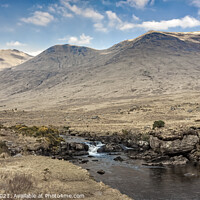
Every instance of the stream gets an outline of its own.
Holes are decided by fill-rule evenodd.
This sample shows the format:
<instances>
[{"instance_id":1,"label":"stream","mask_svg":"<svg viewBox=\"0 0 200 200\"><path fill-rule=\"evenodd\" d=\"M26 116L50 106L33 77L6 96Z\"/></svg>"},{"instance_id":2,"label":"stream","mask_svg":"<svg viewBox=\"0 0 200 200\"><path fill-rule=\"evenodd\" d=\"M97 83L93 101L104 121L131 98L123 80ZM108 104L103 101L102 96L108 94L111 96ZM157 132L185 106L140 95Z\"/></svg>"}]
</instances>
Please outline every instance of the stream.
<instances>
[{"instance_id":1,"label":"stream","mask_svg":"<svg viewBox=\"0 0 200 200\"><path fill-rule=\"evenodd\" d=\"M153 167L142 165L146 161L140 160L134 160L127 157L125 153L121 152L117 153L99 153L96 151L104 145L100 142L96 141L95 143L86 140L82 138L71 136L64 138L69 142L75 142L86 143L89 147L89 151L88 149L89 156L79 156L74 160L72 162L77 165L81 166L82 168L87 169L96 181L101 181L106 184L112 187L118 189L122 193L127 195L135 200L200 200L200 167L195 167L192 165L165 167ZM124 161L116 161L113 159L117 157L120 156ZM102 175L97 173L98 170L102 170L106 173Z\"/></svg>"}]
</instances>

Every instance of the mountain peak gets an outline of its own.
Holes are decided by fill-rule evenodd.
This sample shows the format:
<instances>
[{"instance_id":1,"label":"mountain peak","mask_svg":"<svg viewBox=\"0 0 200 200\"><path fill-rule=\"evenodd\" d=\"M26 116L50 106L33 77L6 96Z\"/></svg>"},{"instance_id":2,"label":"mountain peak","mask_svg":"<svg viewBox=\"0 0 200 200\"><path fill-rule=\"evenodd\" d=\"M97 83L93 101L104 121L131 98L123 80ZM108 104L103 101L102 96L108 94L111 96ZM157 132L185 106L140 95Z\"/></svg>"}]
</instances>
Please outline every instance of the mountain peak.
<instances>
[{"instance_id":1,"label":"mountain peak","mask_svg":"<svg viewBox=\"0 0 200 200\"><path fill-rule=\"evenodd\" d=\"M16 49L7 49L5 50L0 50L0 70L5 68L9 68L23 63L28 60L32 58L33 57L23 52Z\"/></svg>"}]
</instances>

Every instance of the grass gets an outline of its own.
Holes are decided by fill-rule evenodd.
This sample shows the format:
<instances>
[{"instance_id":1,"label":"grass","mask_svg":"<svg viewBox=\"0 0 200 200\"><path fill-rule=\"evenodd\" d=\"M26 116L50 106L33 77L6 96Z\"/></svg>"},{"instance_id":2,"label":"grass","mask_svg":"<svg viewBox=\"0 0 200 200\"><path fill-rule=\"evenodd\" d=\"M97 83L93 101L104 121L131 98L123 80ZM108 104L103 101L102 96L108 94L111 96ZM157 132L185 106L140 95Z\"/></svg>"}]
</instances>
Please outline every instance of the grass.
<instances>
[{"instance_id":1,"label":"grass","mask_svg":"<svg viewBox=\"0 0 200 200\"><path fill-rule=\"evenodd\" d=\"M30 192L32 189L34 184L33 183L33 177L31 175L21 174L15 174L14 177L8 180L7 181L7 189L6 187L7 191L5 192L12 194L21 194Z\"/></svg>"}]
</instances>

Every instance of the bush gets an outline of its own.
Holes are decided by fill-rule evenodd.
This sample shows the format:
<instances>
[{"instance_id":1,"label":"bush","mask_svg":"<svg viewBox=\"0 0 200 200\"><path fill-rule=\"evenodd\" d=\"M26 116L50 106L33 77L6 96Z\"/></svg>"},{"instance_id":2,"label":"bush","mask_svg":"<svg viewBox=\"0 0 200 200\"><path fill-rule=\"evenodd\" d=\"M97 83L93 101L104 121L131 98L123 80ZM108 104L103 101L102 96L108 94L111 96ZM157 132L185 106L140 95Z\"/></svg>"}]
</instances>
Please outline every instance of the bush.
<instances>
[{"instance_id":1,"label":"bush","mask_svg":"<svg viewBox=\"0 0 200 200\"><path fill-rule=\"evenodd\" d=\"M39 139L44 138L50 148L57 147L59 146L62 141L64 141L64 140L61 136L60 138L59 132L57 128L52 126L47 126L49 127L43 126L39 127L35 126L29 127L25 125L17 125L9 128L16 130L15 131L18 133L23 135L24 136L28 136L35 137Z\"/></svg>"},{"instance_id":2,"label":"bush","mask_svg":"<svg viewBox=\"0 0 200 200\"><path fill-rule=\"evenodd\" d=\"M161 120L157 121L155 121L153 125L153 129L157 128L161 128L165 126L165 122Z\"/></svg>"}]
</instances>

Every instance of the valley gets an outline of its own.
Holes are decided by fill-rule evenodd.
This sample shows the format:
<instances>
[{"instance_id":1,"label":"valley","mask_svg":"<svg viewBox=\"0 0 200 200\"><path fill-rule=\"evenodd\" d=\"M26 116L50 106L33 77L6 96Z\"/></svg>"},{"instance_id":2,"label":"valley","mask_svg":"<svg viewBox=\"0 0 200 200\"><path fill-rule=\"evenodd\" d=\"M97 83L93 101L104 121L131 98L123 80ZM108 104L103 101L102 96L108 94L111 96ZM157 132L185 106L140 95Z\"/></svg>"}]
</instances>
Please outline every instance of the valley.
<instances>
[{"instance_id":1,"label":"valley","mask_svg":"<svg viewBox=\"0 0 200 200\"><path fill-rule=\"evenodd\" d=\"M14 180L18 172L33 175L34 183L41 182L40 187L31 187L30 191L46 193L45 188L49 183L49 188L54 192L60 193L71 188L74 193L80 192L86 195L86 199L127 199L132 198L136 200L143 199L187 199L189 196L196 200L199 194L197 188L200 178L199 166L200 162L200 58L200 32L172 32L150 31L137 38L123 41L107 49L98 50L82 46L69 45L69 44L52 46L37 56L29 59L23 63L17 63L0 71L0 139L1 143L0 150L1 168L2 173L13 171L11 179ZM92 144L97 151L95 156L90 156ZM154 127L153 123L162 121L163 125ZM5 180L7 176L2 175L0 186ZM56 184L60 185L64 182L64 187L58 188ZM184 193L186 188L190 188L190 193ZM37 174L44 174L42 180ZM97 147L100 141L102 144L102 148ZM4 188L1 192L5 193L7 188ZM194 182L194 188L189 184ZM168 183L176 185L169 187ZM134 184L135 190L130 190ZM160 180L162 187L157 184ZM157 188L158 192L151 192Z\"/></svg>"}]
</instances>

